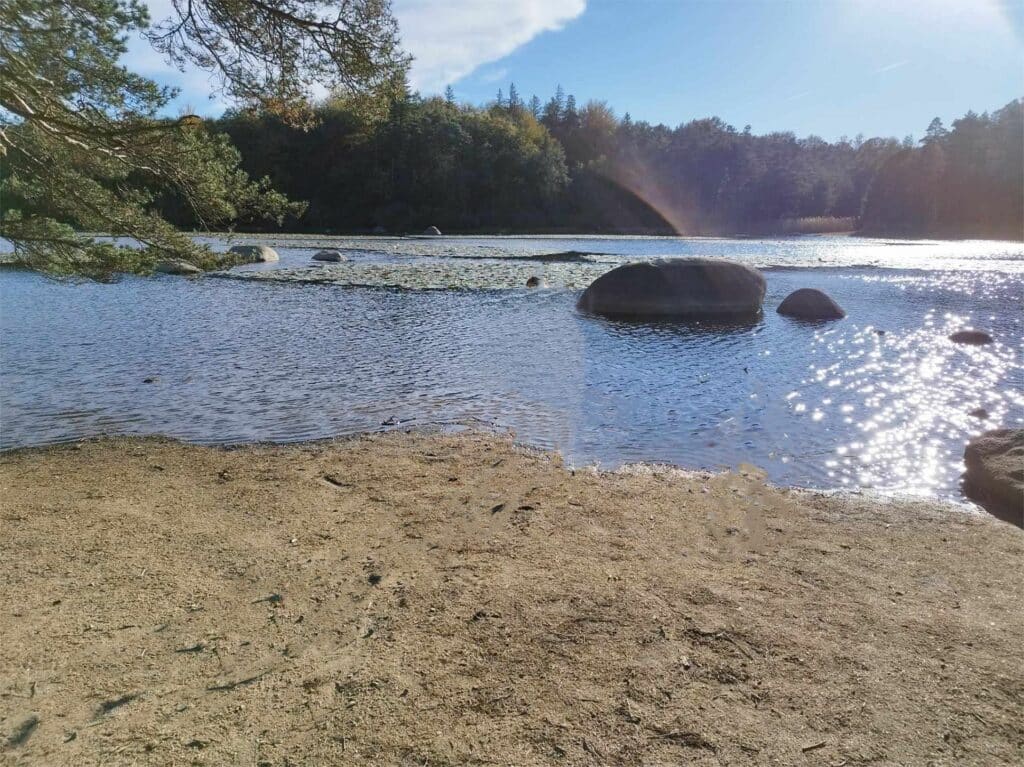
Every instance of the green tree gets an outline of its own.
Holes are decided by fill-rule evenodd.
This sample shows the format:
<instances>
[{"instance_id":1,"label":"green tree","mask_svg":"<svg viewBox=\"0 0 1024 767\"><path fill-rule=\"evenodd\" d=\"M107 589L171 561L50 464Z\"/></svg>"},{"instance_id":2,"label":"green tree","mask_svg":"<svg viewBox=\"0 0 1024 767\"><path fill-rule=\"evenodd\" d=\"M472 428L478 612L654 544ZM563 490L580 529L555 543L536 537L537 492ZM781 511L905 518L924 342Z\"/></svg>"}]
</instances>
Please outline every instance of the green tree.
<instances>
[{"instance_id":1,"label":"green tree","mask_svg":"<svg viewBox=\"0 0 1024 767\"><path fill-rule=\"evenodd\" d=\"M508 107L511 112L516 112L523 107L517 89L513 81L509 87Z\"/></svg>"},{"instance_id":2,"label":"green tree","mask_svg":"<svg viewBox=\"0 0 1024 767\"><path fill-rule=\"evenodd\" d=\"M174 93L121 67L127 33L150 28L146 8L137 0L4 0L0 9L0 234L13 244L17 259L29 266L59 274L108 275L115 271L146 271L157 258L177 257L202 265L212 265L212 254L164 220L156 211L157 197L176 197L200 226L210 227L247 217L281 218L300 209L261 181L253 182L239 168L239 156L225 137L211 132L193 114L174 119L163 116ZM315 0L172 0L174 15L147 33L158 49L179 65L197 65L217 75L223 93L242 104L260 106L295 124L309 124L308 96L314 82L356 93L387 93L408 64L397 51L397 32L386 0L348 0L327 17ZM98 239L80 233L99 232L136 241L141 249L114 239Z\"/></svg>"}]
</instances>

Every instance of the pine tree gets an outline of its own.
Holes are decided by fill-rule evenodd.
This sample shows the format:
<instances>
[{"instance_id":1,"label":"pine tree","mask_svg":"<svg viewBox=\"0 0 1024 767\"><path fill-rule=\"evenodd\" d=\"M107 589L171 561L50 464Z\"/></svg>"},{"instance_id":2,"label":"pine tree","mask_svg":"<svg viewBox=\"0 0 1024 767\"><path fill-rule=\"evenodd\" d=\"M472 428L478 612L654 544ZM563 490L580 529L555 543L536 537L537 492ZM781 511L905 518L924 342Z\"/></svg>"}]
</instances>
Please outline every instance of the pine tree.
<instances>
[{"instance_id":1,"label":"pine tree","mask_svg":"<svg viewBox=\"0 0 1024 767\"><path fill-rule=\"evenodd\" d=\"M515 84L514 83L510 83L508 103L509 110L514 113L522 107Z\"/></svg>"},{"instance_id":2,"label":"pine tree","mask_svg":"<svg viewBox=\"0 0 1024 767\"><path fill-rule=\"evenodd\" d=\"M541 109L542 109L540 100L535 93L531 98L529 104L529 110L535 119L540 119L541 115Z\"/></svg>"},{"instance_id":3,"label":"pine tree","mask_svg":"<svg viewBox=\"0 0 1024 767\"><path fill-rule=\"evenodd\" d=\"M934 117L927 127L925 137L921 139L920 143L925 144L931 144L940 141L948 135L948 133L939 117ZM968 113L970 116L974 113Z\"/></svg>"},{"instance_id":4,"label":"pine tree","mask_svg":"<svg viewBox=\"0 0 1024 767\"><path fill-rule=\"evenodd\" d=\"M239 169L240 157L225 136L208 131L200 117L163 118L173 92L119 66L129 33L150 28L147 10L136 0L4 0L0 5L0 233L12 244L18 262L55 273L106 276L115 271L148 271L157 258L181 258L203 266L213 264L212 252L178 231L153 211L158 196L179 199L202 227L223 224L241 216L281 218L302 209L269 189L268 181L253 182ZM309 124L308 83L343 84L350 92L387 93L407 69L407 59L398 52L397 26L380 0L352 0L324 18L312 3L280 0L192 0L173 6L175 16L148 31L149 40L176 65L192 64L215 74L220 92L242 104L260 106L294 125ZM141 250L83 236L82 231L102 232L142 243Z\"/></svg>"},{"instance_id":5,"label":"pine tree","mask_svg":"<svg viewBox=\"0 0 1024 767\"><path fill-rule=\"evenodd\" d=\"M451 105L455 105L455 93L453 88L450 84L445 87L445 93L444 97L447 104Z\"/></svg>"}]
</instances>

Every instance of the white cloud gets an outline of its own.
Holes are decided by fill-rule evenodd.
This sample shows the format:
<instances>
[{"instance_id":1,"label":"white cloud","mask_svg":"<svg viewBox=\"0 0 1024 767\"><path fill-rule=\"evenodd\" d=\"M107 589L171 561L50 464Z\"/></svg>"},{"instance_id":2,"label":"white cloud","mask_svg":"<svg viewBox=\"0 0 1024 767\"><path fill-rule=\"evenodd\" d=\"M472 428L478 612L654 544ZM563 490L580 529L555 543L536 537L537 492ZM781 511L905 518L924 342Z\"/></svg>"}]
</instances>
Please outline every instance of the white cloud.
<instances>
[{"instance_id":1,"label":"white cloud","mask_svg":"<svg viewBox=\"0 0 1024 767\"><path fill-rule=\"evenodd\" d=\"M581 15L586 7L586 0L394 0L393 9L400 26L403 48L415 58L410 77L413 88L429 93L436 92L470 74L480 66L499 60L544 32L558 30Z\"/></svg>"},{"instance_id":2,"label":"white cloud","mask_svg":"<svg viewBox=\"0 0 1024 767\"><path fill-rule=\"evenodd\" d=\"M544 32L558 30L581 15L586 7L586 0L394 0L393 11L399 23L403 48L415 57L410 77L413 88L428 93L439 92L482 66L499 60ZM178 87L181 92L171 111L187 106L203 116L218 115L227 105L220 93L210 98L217 81L208 73L192 67L182 73L166 62L138 33L129 40L129 51L122 62L131 70L164 84ZM153 24L162 21L172 13L171 0L146 0ZM497 81L507 76L507 70L499 69L491 73Z\"/></svg>"}]
</instances>

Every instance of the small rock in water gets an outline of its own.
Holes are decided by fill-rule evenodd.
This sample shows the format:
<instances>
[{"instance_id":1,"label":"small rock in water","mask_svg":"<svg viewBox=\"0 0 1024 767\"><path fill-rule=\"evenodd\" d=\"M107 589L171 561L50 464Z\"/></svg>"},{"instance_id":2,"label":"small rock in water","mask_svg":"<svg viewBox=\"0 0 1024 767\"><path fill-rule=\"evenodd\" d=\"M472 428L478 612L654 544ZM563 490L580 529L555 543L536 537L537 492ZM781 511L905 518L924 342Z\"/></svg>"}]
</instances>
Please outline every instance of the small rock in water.
<instances>
[{"instance_id":1,"label":"small rock in water","mask_svg":"<svg viewBox=\"0 0 1024 767\"><path fill-rule=\"evenodd\" d=\"M246 261L253 263L268 262L275 262L279 261L279 256L273 248L263 245L240 245L230 248L229 252L234 255L243 257Z\"/></svg>"},{"instance_id":2,"label":"small rock in water","mask_svg":"<svg viewBox=\"0 0 1024 767\"><path fill-rule=\"evenodd\" d=\"M199 274L203 271L198 267L186 261L178 259L158 261L154 266L154 272L158 273L174 275L194 275Z\"/></svg>"},{"instance_id":3,"label":"small rock in water","mask_svg":"<svg viewBox=\"0 0 1024 767\"><path fill-rule=\"evenodd\" d=\"M318 252L312 256L313 260L329 262L342 262L348 260L339 250L333 249L326 249Z\"/></svg>"},{"instance_id":4,"label":"small rock in water","mask_svg":"<svg viewBox=\"0 0 1024 767\"><path fill-rule=\"evenodd\" d=\"M544 286L544 282L541 277L535 276L530 276L526 282L526 288L536 288Z\"/></svg>"},{"instance_id":5,"label":"small rock in water","mask_svg":"<svg viewBox=\"0 0 1024 767\"><path fill-rule=\"evenodd\" d=\"M989 418L989 414L987 410L982 407L972 409L969 413L970 416L983 420L987 420Z\"/></svg>"},{"instance_id":6,"label":"small rock in water","mask_svg":"<svg viewBox=\"0 0 1024 767\"><path fill-rule=\"evenodd\" d=\"M948 337L952 342L969 345L985 345L993 342L992 336L985 332L971 329L973 330L963 330L955 332Z\"/></svg>"},{"instance_id":7,"label":"small rock in water","mask_svg":"<svg viewBox=\"0 0 1024 767\"><path fill-rule=\"evenodd\" d=\"M147 377L143 379L143 383L147 384L151 384L156 382L158 379L155 377Z\"/></svg>"},{"instance_id":8,"label":"small rock in water","mask_svg":"<svg viewBox=\"0 0 1024 767\"><path fill-rule=\"evenodd\" d=\"M424 235L435 236L441 236L441 231L435 226L429 226L423 233Z\"/></svg>"},{"instance_id":9,"label":"small rock in water","mask_svg":"<svg viewBox=\"0 0 1024 767\"><path fill-rule=\"evenodd\" d=\"M778 307L777 312L782 315L807 320L835 320L845 317L845 311L829 296L820 290L808 288L801 288L788 295Z\"/></svg>"}]
</instances>

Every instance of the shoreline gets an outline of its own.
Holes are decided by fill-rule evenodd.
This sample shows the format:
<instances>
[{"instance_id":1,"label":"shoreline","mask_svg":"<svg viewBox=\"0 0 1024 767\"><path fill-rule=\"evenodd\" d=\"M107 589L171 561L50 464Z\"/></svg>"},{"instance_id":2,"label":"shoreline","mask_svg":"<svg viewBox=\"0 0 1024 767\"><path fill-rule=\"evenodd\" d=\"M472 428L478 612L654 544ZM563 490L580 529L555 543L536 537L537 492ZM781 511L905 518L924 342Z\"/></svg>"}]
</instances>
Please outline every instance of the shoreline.
<instances>
[{"instance_id":1,"label":"shoreline","mask_svg":"<svg viewBox=\"0 0 1024 767\"><path fill-rule=\"evenodd\" d=\"M491 434L392 432L310 443L210 448L158 438L110 438L0 452L4 576L0 612L0 756L20 764L332 763L417 764L863 763L881 761L1016 764L1024 737L1024 672L1019 663L1024 532L986 515L952 514L936 503L838 496L766 486L756 473L710 475L646 465L639 471L570 470L555 456Z\"/></svg>"},{"instance_id":2,"label":"shoreline","mask_svg":"<svg viewBox=\"0 0 1024 767\"><path fill-rule=\"evenodd\" d=\"M716 469L686 466L663 461L629 460L616 466L604 465L598 461L577 464L565 458L560 451L539 446L519 439L513 429L500 427L490 422L469 420L454 422L424 423L412 426L385 427L323 437L282 441L260 440L230 442L212 441L196 441L160 433L145 434L115 433L68 438L50 442L4 447L0 447L0 462L7 456L59 449L78 450L84 445L126 441L170 443L186 447L226 451L290 449L324 449L343 446L348 443L392 435L405 436L414 439L466 435L511 442L515 449L530 454L555 457L572 472L588 472L595 475L658 475L686 481L704 480L737 473L737 469L722 467ZM826 488L792 484L781 484L765 479L764 486L771 490L825 498L858 498L874 504L922 504L969 516L992 516L979 504L961 491L957 497L941 497L918 494L903 490L887 490L868 487L842 487ZM760 467L741 461L739 465L755 472L764 472Z\"/></svg>"}]
</instances>

